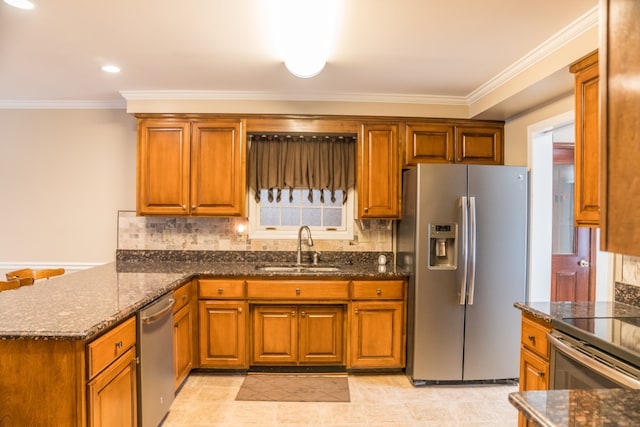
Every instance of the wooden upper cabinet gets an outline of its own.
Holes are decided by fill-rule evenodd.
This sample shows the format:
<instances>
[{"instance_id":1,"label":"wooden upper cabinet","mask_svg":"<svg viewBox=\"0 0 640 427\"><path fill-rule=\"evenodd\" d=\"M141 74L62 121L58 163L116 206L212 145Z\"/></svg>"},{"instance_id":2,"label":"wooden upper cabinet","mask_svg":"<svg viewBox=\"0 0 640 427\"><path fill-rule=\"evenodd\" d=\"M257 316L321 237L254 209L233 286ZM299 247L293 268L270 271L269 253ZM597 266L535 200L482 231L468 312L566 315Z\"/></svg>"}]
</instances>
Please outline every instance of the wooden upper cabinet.
<instances>
[{"instance_id":1,"label":"wooden upper cabinet","mask_svg":"<svg viewBox=\"0 0 640 427\"><path fill-rule=\"evenodd\" d=\"M180 120L140 120L138 127L137 208L138 214L143 215L148 214L183 215L188 213L189 196L190 158L190 122Z\"/></svg>"},{"instance_id":2,"label":"wooden upper cabinet","mask_svg":"<svg viewBox=\"0 0 640 427\"><path fill-rule=\"evenodd\" d=\"M409 167L422 163L456 163L500 165L504 163L503 153L504 149L503 124L482 122L449 123L425 122L408 122L406 125L404 165Z\"/></svg>"},{"instance_id":3,"label":"wooden upper cabinet","mask_svg":"<svg viewBox=\"0 0 640 427\"><path fill-rule=\"evenodd\" d=\"M189 215L212 216L243 216L245 211L246 162L242 124L240 120L221 120L199 121L168 119L141 119L138 126L138 183L137 212L141 215Z\"/></svg>"},{"instance_id":4,"label":"wooden upper cabinet","mask_svg":"<svg viewBox=\"0 0 640 427\"><path fill-rule=\"evenodd\" d=\"M503 126L481 125L466 125L462 126L456 126L455 132L456 146L456 150L455 163L482 164L494 164L498 165L504 163L503 154L503 147L504 143L503 132Z\"/></svg>"},{"instance_id":5,"label":"wooden upper cabinet","mask_svg":"<svg viewBox=\"0 0 640 427\"><path fill-rule=\"evenodd\" d=\"M600 223L600 163L599 112L599 85L598 52L596 51L571 65L570 71L575 74L575 181L574 198L575 206L574 210L575 226L598 227Z\"/></svg>"},{"instance_id":6,"label":"wooden upper cabinet","mask_svg":"<svg viewBox=\"0 0 640 427\"><path fill-rule=\"evenodd\" d=\"M405 165L410 166L414 166L420 163L450 163L454 161L454 129L452 125L442 124L418 123L407 123L405 129L406 129L405 144Z\"/></svg>"},{"instance_id":7,"label":"wooden upper cabinet","mask_svg":"<svg viewBox=\"0 0 640 427\"><path fill-rule=\"evenodd\" d=\"M208 121L204 122L194 122L192 126L191 165L191 215L243 216L245 211L245 198L246 182L245 163L246 155L242 142L242 130L240 121Z\"/></svg>"},{"instance_id":8,"label":"wooden upper cabinet","mask_svg":"<svg viewBox=\"0 0 640 427\"><path fill-rule=\"evenodd\" d=\"M601 217L601 250L629 255L640 256L640 183L639 175L640 155L640 93L637 86L637 77L640 73L640 32L638 25L640 18L640 2L623 0L602 0L600 7L603 41L600 46L600 86L601 103L600 118L602 146Z\"/></svg>"},{"instance_id":9,"label":"wooden upper cabinet","mask_svg":"<svg viewBox=\"0 0 640 427\"><path fill-rule=\"evenodd\" d=\"M357 158L359 163L357 188L358 194L358 217L362 219L396 219L400 217L400 203L401 191L400 168L398 141L398 124L372 124L366 123L362 126Z\"/></svg>"}]
</instances>

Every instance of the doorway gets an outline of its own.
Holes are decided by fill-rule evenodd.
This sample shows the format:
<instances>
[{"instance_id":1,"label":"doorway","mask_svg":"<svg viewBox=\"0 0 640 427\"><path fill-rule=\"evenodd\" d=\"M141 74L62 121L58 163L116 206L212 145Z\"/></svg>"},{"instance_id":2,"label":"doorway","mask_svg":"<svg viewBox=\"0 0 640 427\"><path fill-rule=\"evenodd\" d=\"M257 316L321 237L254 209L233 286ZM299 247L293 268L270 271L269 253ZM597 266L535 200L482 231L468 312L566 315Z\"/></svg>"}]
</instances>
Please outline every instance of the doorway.
<instances>
[{"instance_id":1,"label":"doorway","mask_svg":"<svg viewBox=\"0 0 640 427\"><path fill-rule=\"evenodd\" d=\"M554 142L553 147L553 191L552 214L552 242L551 301L595 301L595 274L596 238L595 229L574 226L574 143Z\"/></svg>"}]
</instances>

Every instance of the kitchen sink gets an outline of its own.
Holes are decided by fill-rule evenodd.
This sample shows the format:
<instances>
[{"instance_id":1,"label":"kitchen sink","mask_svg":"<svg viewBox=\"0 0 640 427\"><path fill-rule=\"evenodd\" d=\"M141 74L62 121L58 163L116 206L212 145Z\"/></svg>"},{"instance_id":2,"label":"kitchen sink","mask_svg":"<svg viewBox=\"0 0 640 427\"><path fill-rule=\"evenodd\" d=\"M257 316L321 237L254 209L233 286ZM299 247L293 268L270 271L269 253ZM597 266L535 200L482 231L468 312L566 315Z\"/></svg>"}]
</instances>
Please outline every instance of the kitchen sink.
<instances>
[{"instance_id":1,"label":"kitchen sink","mask_svg":"<svg viewBox=\"0 0 640 427\"><path fill-rule=\"evenodd\" d=\"M258 265L256 269L267 272L275 272L310 273L331 272L335 272L340 271L340 268L335 266L309 265Z\"/></svg>"}]
</instances>

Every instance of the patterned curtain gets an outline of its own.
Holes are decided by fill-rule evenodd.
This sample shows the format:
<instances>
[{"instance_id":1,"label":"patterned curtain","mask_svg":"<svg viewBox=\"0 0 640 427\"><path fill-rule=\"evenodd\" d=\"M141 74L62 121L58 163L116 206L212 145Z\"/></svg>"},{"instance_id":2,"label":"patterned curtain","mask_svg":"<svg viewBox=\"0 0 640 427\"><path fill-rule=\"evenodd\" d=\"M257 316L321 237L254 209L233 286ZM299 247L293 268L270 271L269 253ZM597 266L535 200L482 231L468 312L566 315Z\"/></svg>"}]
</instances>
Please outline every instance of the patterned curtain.
<instances>
[{"instance_id":1,"label":"patterned curtain","mask_svg":"<svg viewBox=\"0 0 640 427\"><path fill-rule=\"evenodd\" d=\"M347 190L355 186L355 173L356 135L307 135L249 134L249 185L255 191L256 201L260 202L260 191L264 189L269 190L269 200L281 201L281 189L305 188L311 190L328 190L331 194L331 198L335 203L335 191L343 190L343 204L347 197ZM312 191L309 191L309 200L313 201ZM321 192L321 202L324 196Z\"/></svg>"}]
</instances>

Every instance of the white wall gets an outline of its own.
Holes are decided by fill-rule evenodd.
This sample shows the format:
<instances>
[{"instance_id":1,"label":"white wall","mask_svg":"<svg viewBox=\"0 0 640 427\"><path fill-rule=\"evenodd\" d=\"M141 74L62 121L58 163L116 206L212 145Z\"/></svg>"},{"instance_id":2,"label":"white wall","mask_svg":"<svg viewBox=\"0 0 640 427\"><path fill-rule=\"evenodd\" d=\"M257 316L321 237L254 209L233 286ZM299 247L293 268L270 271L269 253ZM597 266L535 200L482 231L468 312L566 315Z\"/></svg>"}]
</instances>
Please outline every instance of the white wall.
<instances>
[{"instance_id":1,"label":"white wall","mask_svg":"<svg viewBox=\"0 0 640 427\"><path fill-rule=\"evenodd\" d=\"M0 234L0 268L11 266L53 264L67 266L109 262L115 259L117 211L122 209L135 210L136 120L123 110L60 110L0 110L0 180L2 184Z\"/></svg>"}]
</instances>

